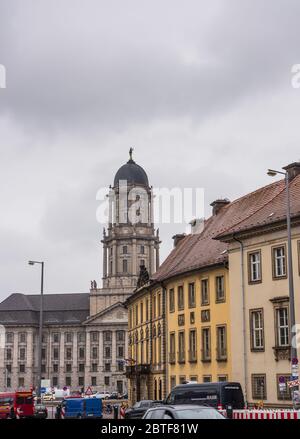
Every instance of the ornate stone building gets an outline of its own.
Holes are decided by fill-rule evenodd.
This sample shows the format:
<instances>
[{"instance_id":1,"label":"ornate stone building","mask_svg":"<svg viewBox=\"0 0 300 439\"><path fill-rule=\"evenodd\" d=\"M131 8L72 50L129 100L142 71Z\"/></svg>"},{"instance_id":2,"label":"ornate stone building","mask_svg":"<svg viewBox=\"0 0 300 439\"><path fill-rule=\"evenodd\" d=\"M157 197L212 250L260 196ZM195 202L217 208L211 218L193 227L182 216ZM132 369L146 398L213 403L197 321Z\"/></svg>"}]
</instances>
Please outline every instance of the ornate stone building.
<instances>
[{"instance_id":1,"label":"ornate stone building","mask_svg":"<svg viewBox=\"0 0 300 439\"><path fill-rule=\"evenodd\" d=\"M44 322L42 356L42 378L50 380L51 386L56 387L68 386L72 389L81 389L90 386L95 390L126 391L125 363L128 343L127 330L127 311L123 303L131 294L138 284L140 276L146 277L155 272L159 264L159 237L153 223L153 194L145 171L132 160L132 150L130 150L130 159L116 174L108 195L109 203L109 212L108 227L103 232L103 288L98 288L95 281L91 282L90 293L74 294L44 294ZM5 347L0 349L0 391L36 386L37 375L38 333L40 296L13 293L0 304L0 322L5 328Z\"/></svg>"}]
</instances>

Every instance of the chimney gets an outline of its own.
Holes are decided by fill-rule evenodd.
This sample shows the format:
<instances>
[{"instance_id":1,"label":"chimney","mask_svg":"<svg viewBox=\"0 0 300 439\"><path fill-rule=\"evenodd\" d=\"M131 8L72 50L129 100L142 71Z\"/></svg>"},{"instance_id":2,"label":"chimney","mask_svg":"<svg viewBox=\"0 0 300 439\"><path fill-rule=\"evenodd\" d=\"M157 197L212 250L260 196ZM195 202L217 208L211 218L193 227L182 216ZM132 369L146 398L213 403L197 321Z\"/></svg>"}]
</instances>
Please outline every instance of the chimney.
<instances>
[{"instance_id":1,"label":"chimney","mask_svg":"<svg viewBox=\"0 0 300 439\"><path fill-rule=\"evenodd\" d=\"M288 172L289 179L290 181L298 175L300 174L300 161L299 161L288 165L283 168L285 170Z\"/></svg>"},{"instance_id":2,"label":"chimney","mask_svg":"<svg viewBox=\"0 0 300 439\"><path fill-rule=\"evenodd\" d=\"M184 233L180 234L177 234L172 237L173 241L174 249L180 241L184 238L185 238L186 234Z\"/></svg>"},{"instance_id":3,"label":"chimney","mask_svg":"<svg viewBox=\"0 0 300 439\"><path fill-rule=\"evenodd\" d=\"M218 199L212 202L210 205L213 209L212 210L213 216L217 215L222 208L226 205L230 203L230 200L225 198L226 199Z\"/></svg>"},{"instance_id":4,"label":"chimney","mask_svg":"<svg viewBox=\"0 0 300 439\"><path fill-rule=\"evenodd\" d=\"M194 219L189 223L191 226L191 234L198 234L202 232L204 228L204 218L197 218L199 219Z\"/></svg>"}]
</instances>

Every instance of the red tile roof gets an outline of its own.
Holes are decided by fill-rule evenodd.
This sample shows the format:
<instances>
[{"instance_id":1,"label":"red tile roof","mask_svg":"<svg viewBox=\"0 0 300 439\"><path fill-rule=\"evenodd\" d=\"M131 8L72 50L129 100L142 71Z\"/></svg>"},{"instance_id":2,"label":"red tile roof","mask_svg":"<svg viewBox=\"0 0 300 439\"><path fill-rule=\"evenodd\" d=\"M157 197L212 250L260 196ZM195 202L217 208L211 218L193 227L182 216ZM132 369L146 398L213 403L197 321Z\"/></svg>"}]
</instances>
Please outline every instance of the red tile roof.
<instances>
[{"instance_id":1,"label":"red tile roof","mask_svg":"<svg viewBox=\"0 0 300 439\"><path fill-rule=\"evenodd\" d=\"M280 180L261 188L242 197L224 206L217 215L211 217L205 221L205 226L203 232L199 234L191 234L182 239L172 251L157 271L151 278L155 281L160 281L198 269L225 263L227 259L227 244L218 239L246 230L284 220L286 215L286 201L285 180ZM291 202L291 210L292 216L300 216L300 175L294 178L290 184Z\"/></svg>"}]
</instances>

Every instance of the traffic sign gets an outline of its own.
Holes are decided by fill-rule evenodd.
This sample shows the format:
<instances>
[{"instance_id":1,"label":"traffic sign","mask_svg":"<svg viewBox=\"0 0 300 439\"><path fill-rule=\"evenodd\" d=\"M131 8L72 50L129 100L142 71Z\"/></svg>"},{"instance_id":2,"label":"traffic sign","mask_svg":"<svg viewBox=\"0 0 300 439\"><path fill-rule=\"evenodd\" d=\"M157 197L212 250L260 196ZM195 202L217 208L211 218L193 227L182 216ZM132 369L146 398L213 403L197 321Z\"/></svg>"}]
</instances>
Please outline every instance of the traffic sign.
<instances>
[{"instance_id":1,"label":"traffic sign","mask_svg":"<svg viewBox=\"0 0 300 439\"><path fill-rule=\"evenodd\" d=\"M46 393L46 387L42 387L41 386L40 391L41 394Z\"/></svg>"},{"instance_id":2,"label":"traffic sign","mask_svg":"<svg viewBox=\"0 0 300 439\"><path fill-rule=\"evenodd\" d=\"M280 376L279 379L279 383L284 383L285 385L285 377L284 376Z\"/></svg>"},{"instance_id":3,"label":"traffic sign","mask_svg":"<svg viewBox=\"0 0 300 439\"><path fill-rule=\"evenodd\" d=\"M91 387L89 386L86 391L85 394L86 395L92 395L93 393Z\"/></svg>"},{"instance_id":4,"label":"traffic sign","mask_svg":"<svg viewBox=\"0 0 300 439\"><path fill-rule=\"evenodd\" d=\"M289 388L294 387L295 387L299 386L300 382L299 380L295 380L287 382L287 384Z\"/></svg>"},{"instance_id":5,"label":"traffic sign","mask_svg":"<svg viewBox=\"0 0 300 439\"><path fill-rule=\"evenodd\" d=\"M292 364L295 365L299 364L298 363L298 358L293 358L292 360Z\"/></svg>"}]
</instances>

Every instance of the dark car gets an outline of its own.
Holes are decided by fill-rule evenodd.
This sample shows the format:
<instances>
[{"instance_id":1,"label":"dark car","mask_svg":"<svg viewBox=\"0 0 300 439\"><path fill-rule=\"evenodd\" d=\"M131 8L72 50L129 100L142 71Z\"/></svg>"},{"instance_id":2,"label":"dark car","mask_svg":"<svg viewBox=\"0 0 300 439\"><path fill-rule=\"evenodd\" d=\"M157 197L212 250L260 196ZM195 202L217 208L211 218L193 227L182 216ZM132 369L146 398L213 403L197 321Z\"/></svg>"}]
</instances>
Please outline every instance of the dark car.
<instances>
[{"instance_id":1,"label":"dark car","mask_svg":"<svg viewBox=\"0 0 300 439\"><path fill-rule=\"evenodd\" d=\"M154 406L160 405L162 403L158 401L148 400L143 400L137 402L130 408L125 411L125 419L141 419L148 409Z\"/></svg>"},{"instance_id":2,"label":"dark car","mask_svg":"<svg viewBox=\"0 0 300 439\"><path fill-rule=\"evenodd\" d=\"M241 386L238 382L217 382L215 383L191 383L179 385L173 388L166 401L167 404L175 405L180 404L193 404L209 406L220 410L229 408L236 409L244 409L244 398Z\"/></svg>"},{"instance_id":3,"label":"dark car","mask_svg":"<svg viewBox=\"0 0 300 439\"><path fill-rule=\"evenodd\" d=\"M226 418L222 415L215 409L211 407L204 406L200 406L184 404L185 405L167 405L151 408L147 411L143 417L143 419L224 419Z\"/></svg>"},{"instance_id":4,"label":"dark car","mask_svg":"<svg viewBox=\"0 0 300 439\"><path fill-rule=\"evenodd\" d=\"M46 419L48 416L48 411L46 406L42 404L36 404L34 410L34 416L35 418Z\"/></svg>"}]
</instances>

